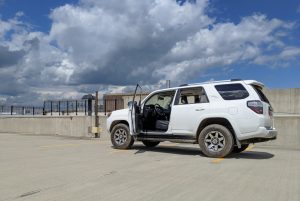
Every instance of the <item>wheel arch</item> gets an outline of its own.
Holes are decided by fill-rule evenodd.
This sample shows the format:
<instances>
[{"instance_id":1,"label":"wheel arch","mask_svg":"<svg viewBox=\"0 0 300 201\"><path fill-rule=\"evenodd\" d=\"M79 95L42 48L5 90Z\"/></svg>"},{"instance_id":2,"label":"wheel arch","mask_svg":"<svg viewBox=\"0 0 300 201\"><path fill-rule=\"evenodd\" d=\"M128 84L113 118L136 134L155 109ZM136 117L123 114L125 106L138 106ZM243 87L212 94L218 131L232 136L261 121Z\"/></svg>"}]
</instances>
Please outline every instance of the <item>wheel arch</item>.
<instances>
[{"instance_id":1,"label":"wheel arch","mask_svg":"<svg viewBox=\"0 0 300 201\"><path fill-rule=\"evenodd\" d=\"M214 117L212 118L207 118L201 121L200 125L198 127L196 135L196 140L198 143L198 138L202 130L207 126L213 124L217 124L221 125L225 127L230 131L233 136L235 144L237 144L239 143L237 139L236 133L232 125L228 119L223 117Z\"/></svg>"},{"instance_id":2,"label":"wheel arch","mask_svg":"<svg viewBox=\"0 0 300 201\"><path fill-rule=\"evenodd\" d=\"M129 123L125 120L116 120L112 122L110 126L109 131L111 132L115 125L116 126L118 124L124 124L128 126L129 128Z\"/></svg>"}]
</instances>

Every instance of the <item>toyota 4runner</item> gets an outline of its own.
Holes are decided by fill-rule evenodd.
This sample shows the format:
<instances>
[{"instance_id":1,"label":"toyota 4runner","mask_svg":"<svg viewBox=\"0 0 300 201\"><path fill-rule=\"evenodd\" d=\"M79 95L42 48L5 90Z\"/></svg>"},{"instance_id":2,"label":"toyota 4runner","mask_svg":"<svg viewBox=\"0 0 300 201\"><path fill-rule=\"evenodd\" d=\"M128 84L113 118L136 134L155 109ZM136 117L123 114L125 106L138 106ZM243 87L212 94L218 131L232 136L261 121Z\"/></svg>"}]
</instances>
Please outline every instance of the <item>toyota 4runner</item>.
<instances>
[{"instance_id":1,"label":"toyota 4runner","mask_svg":"<svg viewBox=\"0 0 300 201\"><path fill-rule=\"evenodd\" d=\"M235 153L244 151L250 143L257 143L276 139L277 132L273 125L273 110L270 103L262 90L263 84L253 80L228 80L224 81L217 81L195 84L183 85L179 87L163 89L152 92L142 101L135 101L138 97L136 92L139 86L137 86L133 100L127 109L113 111L107 120L107 128L111 135L111 141L114 148L123 149L128 149L133 145L134 141L141 141L146 147L154 147L163 141L178 142L198 143L202 152L209 157L224 157L233 152Z\"/></svg>"}]
</instances>

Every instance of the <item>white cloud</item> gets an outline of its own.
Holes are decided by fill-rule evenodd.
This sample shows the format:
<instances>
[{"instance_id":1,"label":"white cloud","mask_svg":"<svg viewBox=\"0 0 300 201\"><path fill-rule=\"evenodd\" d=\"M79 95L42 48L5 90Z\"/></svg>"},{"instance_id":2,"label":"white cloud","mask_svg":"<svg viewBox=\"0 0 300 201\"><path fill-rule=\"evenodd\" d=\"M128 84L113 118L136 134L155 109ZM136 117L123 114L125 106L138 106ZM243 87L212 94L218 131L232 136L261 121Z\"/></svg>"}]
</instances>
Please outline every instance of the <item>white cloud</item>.
<instances>
[{"instance_id":1,"label":"white cloud","mask_svg":"<svg viewBox=\"0 0 300 201\"><path fill-rule=\"evenodd\" d=\"M280 57L283 58L287 59L292 58L296 56L299 56L300 54L300 48L298 47L286 47L286 49L285 47L281 53L280 52Z\"/></svg>"},{"instance_id":2,"label":"white cloud","mask_svg":"<svg viewBox=\"0 0 300 201\"><path fill-rule=\"evenodd\" d=\"M255 58L254 63L261 64L267 64L274 67L286 67L290 62L295 60L296 58L300 57L300 47L286 46L278 54L274 55L260 55Z\"/></svg>"},{"instance_id":3,"label":"white cloud","mask_svg":"<svg viewBox=\"0 0 300 201\"><path fill-rule=\"evenodd\" d=\"M23 52L16 63L5 64L0 70L0 77L6 76L10 77L8 84L15 87L15 94L7 94L4 89L0 89L0 94L6 94L13 100L13 96L29 96L33 95L32 91L44 98L62 96L79 97L84 93L98 89L105 91L126 91L129 87L123 87L139 82L150 87L164 84L164 79L171 79L172 83L176 84L190 80L200 73L204 73L208 68L225 67L233 63L246 62L260 64L273 63L299 57L299 48L286 46L284 38L289 36L289 31L294 28L294 24L277 19L270 19L263 15L256 14L244 17L239 23L225 22L220 22L206 13L211 3L207 0L198 0L196 4L185 3L182 7L173 0L154 0L150 1L124 0L99 1L95 0L81 0L78 4L61 6L52 10L50 16L52 23L50 33L35 32L32 27L22 20L22 13L17 13L15 18L4 21L0 19L0 47L9 55L18 52ZM28 93L23 91L21 85L29 91ZM8 70L13 73L7 75ZM50 89L56 89L55 93Z\"/></svg>"}]
</instances>

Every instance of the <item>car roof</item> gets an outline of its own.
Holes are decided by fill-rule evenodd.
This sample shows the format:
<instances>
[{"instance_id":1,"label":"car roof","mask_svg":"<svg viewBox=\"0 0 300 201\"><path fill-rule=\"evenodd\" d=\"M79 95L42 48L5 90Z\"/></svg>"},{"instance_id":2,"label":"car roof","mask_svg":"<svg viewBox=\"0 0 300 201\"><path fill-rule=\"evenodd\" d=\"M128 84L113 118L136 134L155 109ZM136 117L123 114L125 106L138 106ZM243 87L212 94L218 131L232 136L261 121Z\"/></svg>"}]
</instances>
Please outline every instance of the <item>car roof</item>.
<instances>
[{"instance_id":1,"label":"car roof","mask_svg":"<svg viewBox=\"0 0 300 201\"><path fill-rule=\"evenodd\" d=\"M236 83L240 83L242 82L248 85L253 85L258 86L262 88L264 87L264 84L255 80L240 80L235 79L231 80L226 80L214 81L210 81L199 83L185 84L177 87L167 88L156 90L151 93L162 91L166 91L175 90L183 88L190 88L200 86L215 84L221 84Z\"/></svg>"}]
</instances>

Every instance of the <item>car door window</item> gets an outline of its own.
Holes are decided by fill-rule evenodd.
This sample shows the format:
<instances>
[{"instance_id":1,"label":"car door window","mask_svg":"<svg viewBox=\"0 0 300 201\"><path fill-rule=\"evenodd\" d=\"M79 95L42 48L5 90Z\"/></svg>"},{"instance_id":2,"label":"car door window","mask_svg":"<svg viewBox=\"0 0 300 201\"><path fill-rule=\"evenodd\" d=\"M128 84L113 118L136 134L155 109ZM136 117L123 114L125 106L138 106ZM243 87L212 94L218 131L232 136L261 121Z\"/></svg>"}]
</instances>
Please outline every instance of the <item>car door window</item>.
<instances>
[{"instance_id":1,"label":"car door window","mask_svg":"<svg viewBox=\"0 0 300 201\"><path fill-rule=\"evenodd\" d=\"M204 87L192 87L194 88L190 88L180 89L175 104L178 105L192 104L205 103L209 102L204 89L202 88Z\"/></svg>"},{"instance_id":2,"label":"car door window","mask_svg":"<svg viewBox=\"0 0 300 201\"><path fill-rule=\"evenodd\" d=\"M145 106L148 106L157 104L162 107L162 108L167 109L171 106L173 98L175 94L175 91L168 91L166 92L162 92L155 94L148 99L145 103Z\"/></svg>"}]
</instances>

